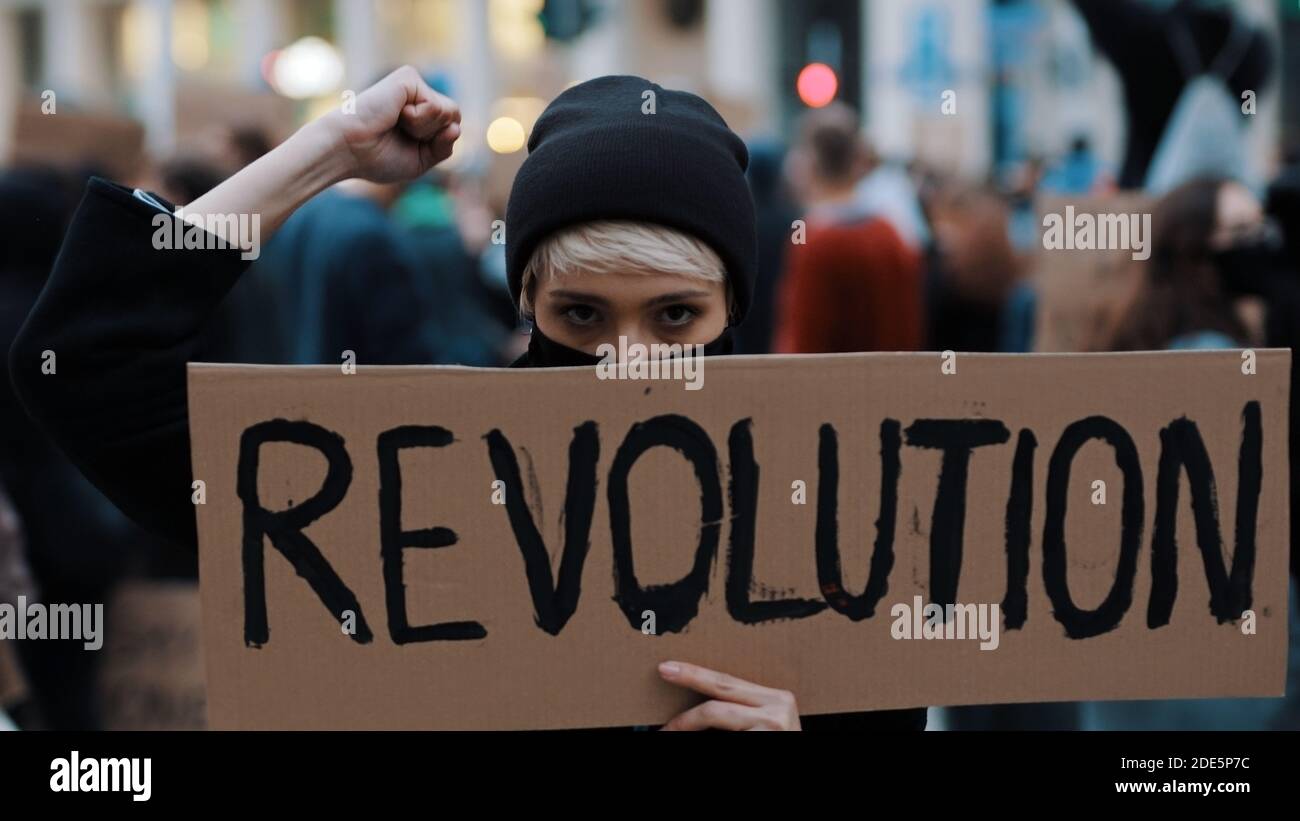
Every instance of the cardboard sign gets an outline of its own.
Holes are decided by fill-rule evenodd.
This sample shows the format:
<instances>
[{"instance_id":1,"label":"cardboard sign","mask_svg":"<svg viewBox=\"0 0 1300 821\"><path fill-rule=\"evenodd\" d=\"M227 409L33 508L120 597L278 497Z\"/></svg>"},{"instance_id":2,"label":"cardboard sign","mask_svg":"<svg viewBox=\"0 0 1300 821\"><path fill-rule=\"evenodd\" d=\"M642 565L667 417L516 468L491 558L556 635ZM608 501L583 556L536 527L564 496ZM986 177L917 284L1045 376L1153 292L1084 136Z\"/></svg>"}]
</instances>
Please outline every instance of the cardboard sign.
<instances>
[{"instance_id":1,"label":"cardboard sign","mask_svg":"<svg viewBox=\"0 0 1300 821\"><path fill-rule=\"evenodd\" d=\"M1134 261L1131 248L1054 250L1041 249L1041 241L1033 265L1032 281L1038 297L1035 349L1040 352L1072 352L1106 350L1117 321L1131 308L1150 261ZM1041 233L1045 214L1063 215L1069 207L1079 214L1106 215L1150 214L1155 206L1151 198L1132 192L1119 192L1094 197L1041 197L1036 208L1036 223Z\"/></svg>"},{"instance_id":2,"label":"cardboard sign","mask_svg":"<svg viewBox=\"0 0 1300 821\"><path fill-rule=\"evenodd\" d=\"M1287 639L1288 351L1088 355L864 354L706 359L701 391L672 380L597 379L596 369L494 370L446 367L189 366L194 476L205 493L197 508L210 723L215 728L548 728L662 723L699 699L660 681L655 666L668 658L693 662L794 693L803 714L933 705L1162 697L1275 696L1283 694ZM994 642L974 634L997 625Z\"/></svg>"},{"instance_id":3,"label":"cardboard sign","mask_svg":"<svg viewBox=\"0 0 1300 821\"><path fill-rule=\"evenodd\" d=\"M193 730L206 728L205 686L200 628L199 591L194 583L178 581L140 581L125 582L115 593L106 615L107 629L99 680L100 710L104 728L111 730Z\"/></svg>"},{"instance_id":4,"label":"cardboard sign","mask_svg":"<svg viewBox=\"0 0 1300 821\"><path fill-rule=\"evenodd\" d=\"M115 179L129 179L139 172L144 160L144 127L136 121L112 114L80 112L58 108L56 114L42 113L41 100L26 100L17 111L10 163L17 165L53 165L64 169L88 165Z\"/></svg>"}]
</instances>

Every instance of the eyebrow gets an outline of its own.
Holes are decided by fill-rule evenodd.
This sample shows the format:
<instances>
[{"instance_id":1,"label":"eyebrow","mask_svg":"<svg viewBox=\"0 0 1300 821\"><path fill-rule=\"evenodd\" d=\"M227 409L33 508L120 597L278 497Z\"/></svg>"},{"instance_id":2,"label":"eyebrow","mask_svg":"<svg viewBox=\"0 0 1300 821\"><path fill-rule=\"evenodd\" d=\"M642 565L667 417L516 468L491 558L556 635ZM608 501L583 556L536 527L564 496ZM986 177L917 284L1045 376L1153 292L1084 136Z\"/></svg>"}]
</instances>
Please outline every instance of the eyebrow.
<instances>
[{"instance_id":1,"label":"eyebrow","mask_svg":"<svg viewBox=\"0 0 1300 821\"><path fill-rule=\"evenodd\" d=\"M692 298L707 297L710 293L704 290L684 290L660 295L650 300L647 304L652 306L676 302ZM582 301L604 306L609 306L609 301L600 295L566 289L557 289L550 292L553 297Z\"/></svg>"},{"instance_id":2,"label":"eyebrow","mask_svg":"<svg viewBox=\"0 0 1300 821\"><path fill-rule=\"evenodd\" d=\"M608 306L609 302L604 298L597 295L578 291L574 291L566 289L557 289L550 292L555 297L594 303L603 306Z\"/></svg>"},{"instance_id":3,"label":"eyebrow","mask_svg":"<svg viewBox=\"0 0 1300 821\"><path fill-rule=\"evenodd\" d=\"M703 290L687 290L663 294L649 301L648 305L658 305L676 302L693 298L710 296L710 292Z\"/></svg>"}]
</instances>

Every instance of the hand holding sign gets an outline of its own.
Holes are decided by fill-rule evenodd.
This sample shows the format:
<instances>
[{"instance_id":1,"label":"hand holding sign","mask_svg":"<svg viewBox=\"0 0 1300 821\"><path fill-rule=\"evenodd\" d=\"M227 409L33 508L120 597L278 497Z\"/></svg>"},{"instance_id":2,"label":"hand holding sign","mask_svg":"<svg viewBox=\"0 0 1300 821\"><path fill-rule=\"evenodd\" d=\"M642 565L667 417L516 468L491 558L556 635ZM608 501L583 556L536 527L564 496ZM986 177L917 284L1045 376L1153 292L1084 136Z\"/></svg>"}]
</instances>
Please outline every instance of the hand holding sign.
<instances>
[{"instance_id":1,"label":"hand holding sign","mask_svg":"<svg viewBox=\"0 0 1300 821\"><path fill-rule=\"evenodd\" d=\"M661 729L669 731L687 731L713 729L737 731L748 730L801 730L796 698L791 692L762 686L716 671L690 664L670 661L659 665L659 673L665 680L711 697L710 699L677 715Z\"/></svg>"}]
</instances>

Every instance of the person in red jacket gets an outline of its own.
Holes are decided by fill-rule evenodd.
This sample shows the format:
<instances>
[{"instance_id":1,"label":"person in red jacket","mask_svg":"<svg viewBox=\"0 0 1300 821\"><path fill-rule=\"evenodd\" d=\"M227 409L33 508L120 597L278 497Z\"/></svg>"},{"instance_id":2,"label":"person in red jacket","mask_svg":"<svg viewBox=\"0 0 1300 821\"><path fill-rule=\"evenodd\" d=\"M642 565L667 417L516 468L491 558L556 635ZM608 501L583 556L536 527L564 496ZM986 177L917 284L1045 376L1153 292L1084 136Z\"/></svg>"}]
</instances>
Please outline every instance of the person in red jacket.
<instances>
[{"instance_id":1,"label":"person in red jacket","mask_svg":"<svg viewBox=\"0 0 1300 821\"><path fill-rule=\"evenodd\" d=\"M789 161L789 174L806 211L802 237L796 224L780 292L774 345L776 352L799 353L919 350L924 340L923 288L921 258L901 240L896 230L886 219L871 215L856 200L855 187L874 162L860 135L856 113L846 105L836 104L807 114Z\"/></svg>"}]
</instances>

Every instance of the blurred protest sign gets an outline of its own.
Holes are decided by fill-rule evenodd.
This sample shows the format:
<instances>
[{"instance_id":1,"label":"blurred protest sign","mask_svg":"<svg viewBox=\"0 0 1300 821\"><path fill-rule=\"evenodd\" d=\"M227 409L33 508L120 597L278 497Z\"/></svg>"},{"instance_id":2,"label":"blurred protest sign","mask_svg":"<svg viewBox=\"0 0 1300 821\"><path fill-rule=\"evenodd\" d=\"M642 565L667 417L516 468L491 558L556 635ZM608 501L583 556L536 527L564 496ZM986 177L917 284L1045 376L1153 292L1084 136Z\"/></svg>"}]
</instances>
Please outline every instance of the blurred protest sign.
<instances>
[{"instance_id":1,"label":"blurred protest sign","mask_svg":"<svg viewBox=\"0 0 1300 821\"><path fill-rule=\"evenodd\" d=\"M1032 264L1032 283L1037 293L1038 307L1034 349L1041 352L1074 352L1104 350L1115 322L1132 301L1140 285L1143 269L1150 261L1135 261L1129 247L1059 250L1040 250ZM1086 198L1046 197L1038 201L1038 223L1041 232L1045 215L1065 213L1068 207L1078 214L1105 215L1150 214L1155 202L1139 194L1123 193Z\"/></svg>"},{"instance_id":2,"label":"blurred protest sign","mask_svg":"<svg viewBox=\"0 0 1300 821\"><path fill-rule=\"evenodd\" d=\"M129 179L140 171L144 156L144 129L137 121L106 113L86 113L61 108L51 114L43 113L41 99L23 101L16 116L10 165L50 165L63 168L89 168L115 179Z\"/></svg>"},{"instance_id":3,"label":"blurred protest sign","mask_svg":"<svg viewBox=\"0 0 1300 821\"><path fill-rule=\"evenodd\" d=\"M231 129L252 129L264 135L272 147L295 129L294 101L268 91L254 91L215 84L190 81L175 96L175 123L177 143L191 150L221 148L220 143Z\"/></svg>"},{"instance_id":4,"label":"blurred protest sign","mask_svg":"<svg viewBox=\"0 0 1300 821\"><path fill-rule=\"evenodd\" d=\"M206 726L204 673L201 646L198 587L191 582L139 580L124 583L116 592L106 614L106 638L99 676L100 709L105 730L179 730L202 729Z\"/></svg>"}]
</instances>

